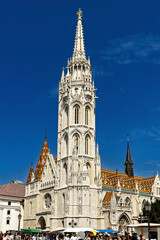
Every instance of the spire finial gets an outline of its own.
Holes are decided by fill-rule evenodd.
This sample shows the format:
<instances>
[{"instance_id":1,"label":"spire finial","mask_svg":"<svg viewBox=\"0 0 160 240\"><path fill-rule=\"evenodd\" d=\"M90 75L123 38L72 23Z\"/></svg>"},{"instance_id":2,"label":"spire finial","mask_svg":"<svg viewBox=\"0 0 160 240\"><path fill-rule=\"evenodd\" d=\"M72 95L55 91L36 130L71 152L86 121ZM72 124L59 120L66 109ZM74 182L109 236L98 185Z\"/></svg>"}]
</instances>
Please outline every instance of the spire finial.
<instances>
[{"instance_id":1,"label":"spire finial","mask_svg":"<svg viewBox=\"0 0 160 240\"><path fill-rule=\"evenodd\" d=\"M82 20L82 12L80 8L79 9L77 13L77 20Z\"/></svg>"},{"instance_id":2,"label":"spire finial","mask_svg":"<svg viewBox=\"0 0 160 240\"><path fill-rule=\"evenodd\" d=\"M47 138L47 128L45 131L45 141Z\"/></svg>"},{"instance_id":3,"label":"spire finial","mask_svg":"<svg viewBox=\"0 0 160 240\"><path fill-rule=\"evenodd\" d=\"M73 55L73 59L76 58L84 59L86 60L85 52L84 41L83 31L82 20L82 12L80 8L77 13L77 25L76 32L75 41Z\"/></svg>"},{"instance_id":4,"label":"spire finial","mask_svg":"<svg viewBox=\"0 0 160 240\"><path fill-rule=\"evenodd\" d=\"M129 134L127 132L127 142L129 145Z\"/></svg>"}]
</instances>

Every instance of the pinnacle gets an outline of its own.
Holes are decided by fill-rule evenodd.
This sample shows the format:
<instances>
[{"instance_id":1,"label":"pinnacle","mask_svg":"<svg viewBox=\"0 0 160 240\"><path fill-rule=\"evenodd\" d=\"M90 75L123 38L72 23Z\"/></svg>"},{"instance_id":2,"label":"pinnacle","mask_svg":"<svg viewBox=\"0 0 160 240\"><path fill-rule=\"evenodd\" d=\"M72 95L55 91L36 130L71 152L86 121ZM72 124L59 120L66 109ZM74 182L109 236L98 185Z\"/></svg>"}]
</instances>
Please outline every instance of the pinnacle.
<instances>
[{"instance_id":1,"label":"pinnacle","mask_svg":"<svg viewBox=\"0 0 160 240\"><path fill-rule=\"evenodd\" d=\"M82 21L82 12L80 8L77 13L77 22L76 33L74 45L73 58L84 58L82 59L86 58L85 55L84 40L83 30Z\"/></svg>"}]
</instances>

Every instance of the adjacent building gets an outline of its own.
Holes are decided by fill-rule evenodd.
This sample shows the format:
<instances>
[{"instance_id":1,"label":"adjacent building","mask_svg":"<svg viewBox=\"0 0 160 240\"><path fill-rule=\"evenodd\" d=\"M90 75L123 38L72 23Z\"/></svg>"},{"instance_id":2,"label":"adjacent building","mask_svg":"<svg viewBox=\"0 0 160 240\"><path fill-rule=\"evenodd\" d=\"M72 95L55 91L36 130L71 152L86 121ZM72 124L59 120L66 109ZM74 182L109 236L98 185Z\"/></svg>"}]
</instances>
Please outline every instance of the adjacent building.
<instances>
[{"instance_id":1,"label":"adjacent building","mask_svg":"<svg viewBox=\"0 0 160 240\"><path fill-rule=\"evenodd\" d=\"M23 221L24 203L25 189L25 185L21 183L18 183L18 181L14 181L14 182L3 185L0 186L0 233L1 231L4 233L9 230L18 230L18 226L19 222L18 215L21 214L20 226L22 229L23 225Z\"/></svg>"}]
</instances>

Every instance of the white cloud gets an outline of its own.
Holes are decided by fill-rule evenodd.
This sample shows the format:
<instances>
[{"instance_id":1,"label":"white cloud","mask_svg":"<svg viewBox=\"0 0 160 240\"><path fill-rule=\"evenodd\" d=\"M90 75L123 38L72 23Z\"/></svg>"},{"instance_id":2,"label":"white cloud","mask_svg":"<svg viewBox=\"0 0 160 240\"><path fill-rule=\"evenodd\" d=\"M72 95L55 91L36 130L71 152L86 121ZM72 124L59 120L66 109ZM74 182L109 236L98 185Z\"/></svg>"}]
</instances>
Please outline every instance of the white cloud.
<instances>
[{"instance_id":1,"label":"white cloud","mask_svg":"<svg viewBox=\"0 0 160 240\"><path fill-rule=\"evenodd\" d=\"M111 77L115 74L114 73L110 71L106 71L100 66L96 66L96 68L92 68L93 75L93 79L95 77Z\"/></svg>"},{"instance_id":2,"label":"white cloud","mask_svg":"<svg viewBox=\"0 0 160 240\"><path fill-rule=\"evenodd\" d=\"M133 139L140 138L145 137L143 136L147 137L150 137L157 141L160 141L160 129L153 127L149 128L151 129L133 129L131 133L133 138Z\"/></svg>"},{"instance_id":3,"label":"white cloud","mask_svg":"<svg viewBox=\"0 0 160 240\"><path fill-rule=\"evenodd\" d=\"M153 112L160 112L160 107L155 107L150 110Z\"/></svg>"},{"instance_id":4,"label":"white cloud","mask_svg":"<svg viewBox=\"0 0 160 240\"><path fill-rule=\"evenodd\" d=\"M152 34L148 35L140 34L137 34L133 35L127 36L123 38L113 39L109 41L109 47L100 52L101 56L102 59L106 61L118 63L116 64L123 64L125 65L137 62L151 62L155 64L160 64L160 36L153 36Z\"/></svg>"},{"instance_id":5,"label":"white cloud","mask_svg":"<svg viewBox=\"0 0 160 240\"><path fill-rule=\"evenodd\" d=\"M55 87L51 89L50 90L48 94L48 98L53 98L58 96L58 89L59 91L58 87Z\"/></svg>"}]
</instances>

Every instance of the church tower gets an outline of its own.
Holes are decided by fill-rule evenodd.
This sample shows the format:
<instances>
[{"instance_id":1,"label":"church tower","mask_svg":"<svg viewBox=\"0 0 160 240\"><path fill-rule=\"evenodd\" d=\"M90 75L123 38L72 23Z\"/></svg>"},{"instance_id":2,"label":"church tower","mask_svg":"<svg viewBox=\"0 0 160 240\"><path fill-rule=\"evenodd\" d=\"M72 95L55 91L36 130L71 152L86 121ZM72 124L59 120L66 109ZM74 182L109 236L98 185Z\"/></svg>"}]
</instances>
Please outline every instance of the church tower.
<instances>
[{"instance_id":1,"label":"church tower","mask_svg":"<svg viewBox=\"0 0 160 240\"><path fill-rule=\"evenodd\" d=\"M128 176L129 177L133 177L134 176L133 167L133 162L131 158L130 150L129 143L129 137L127 134L127 152L125 164L125 172Z\"/></svg>"},{"instance_id":2,"label":"church tower","mask_svg":"<svg viewBox=\"0 0 160 240\"><path fill-rule=\"evenodd\" d=\"M86 58L84 43L82 20L82 12L80 8L77 14L77 24L74 48L72 58L68 59L67 72L66 74L63 67L61 79L59 86L59 97L58 120L58 132L57 155L57 176L55 192L57 192L58 206L57 216L63 224L58 223L58 227L69 227L73 226L82 227L87 227L91 226L97 228L103 227L102 206L102 190L101 169L101 165L98 147L95 153L95 89L91 69L90 58Z\"/></svg>"}]
</instances>

